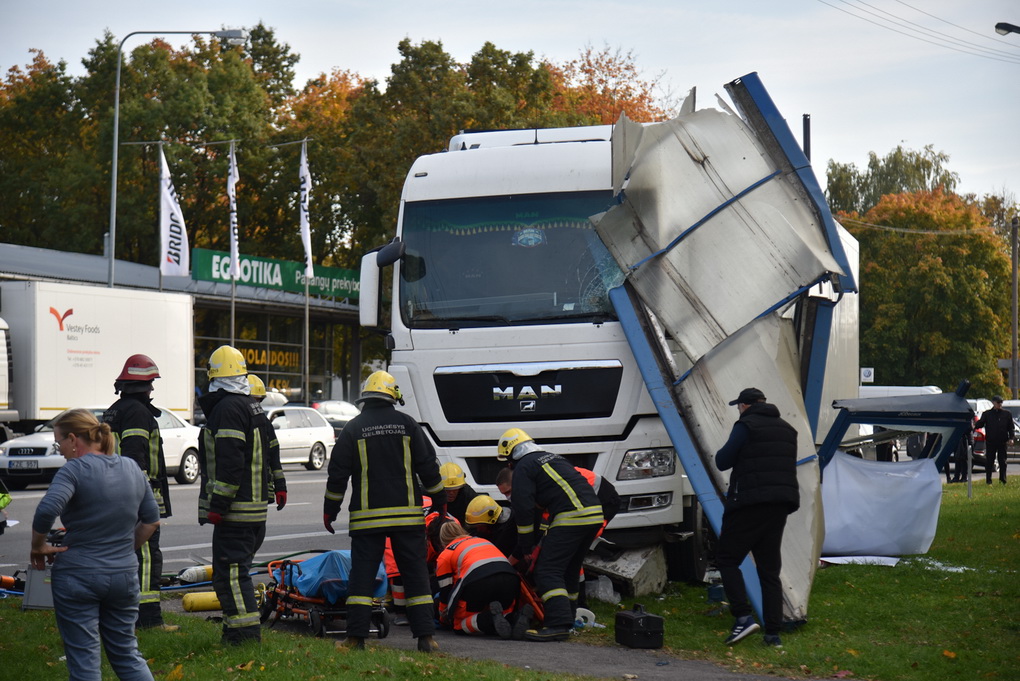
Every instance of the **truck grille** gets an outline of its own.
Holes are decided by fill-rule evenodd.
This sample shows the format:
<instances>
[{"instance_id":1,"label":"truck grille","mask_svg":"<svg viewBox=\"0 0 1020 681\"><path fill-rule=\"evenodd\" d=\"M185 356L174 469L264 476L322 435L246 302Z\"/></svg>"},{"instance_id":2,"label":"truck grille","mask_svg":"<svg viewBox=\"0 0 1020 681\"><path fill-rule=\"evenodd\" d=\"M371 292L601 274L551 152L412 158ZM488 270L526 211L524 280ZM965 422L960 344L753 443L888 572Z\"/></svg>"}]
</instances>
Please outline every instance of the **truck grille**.
<instances>
[{"instance_id":1,"label":"truck grille","mask_svg":"<svg viewBox=\"0 0 1020 681\"><path fill-rule=\"evenodd\" d=\"M467 423L512 422L526 426L527 422L548 420L602 418L611 416L616 403L623 371L621 363L615 359L605 361L464 366L460 367L442 367L436 370L434 381L445 418L451 423Z\"/></svg>"}]
</instances>

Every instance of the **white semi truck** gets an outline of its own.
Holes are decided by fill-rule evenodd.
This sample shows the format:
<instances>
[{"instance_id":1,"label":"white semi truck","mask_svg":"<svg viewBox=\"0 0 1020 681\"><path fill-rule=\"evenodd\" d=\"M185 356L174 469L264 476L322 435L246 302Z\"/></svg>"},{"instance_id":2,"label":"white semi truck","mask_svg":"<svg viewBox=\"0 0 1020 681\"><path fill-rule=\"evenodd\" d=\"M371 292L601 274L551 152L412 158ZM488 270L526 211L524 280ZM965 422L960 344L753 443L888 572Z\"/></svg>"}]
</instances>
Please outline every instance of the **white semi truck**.
<instances>
[{"instance_id":1,"label":"white semi truck","mask_svg":"<svg viewBox=\"0 0 1020 681\"><path fill-rule=\"evenodd\" d=\"M161 378L155 382L154 401L186 420L191 420L194 395L194 356L192 299L190 295L62 283L12 280L0 282L0 426L6 436L15 433L26 433L70 407L88 407L111 404L117 399L112 384L129 356L140 353L150 356L160 369Z\"/></svg>"},{"instance_id":2,"label":"white semi truck","mask_svg":"<svg viewBox=\"0 0 1020 681\"><path fill-rule=\"evenodd\" d=\"M499 499L494 483L501 464L496 460L496 440L508 426L521 426L544 447L614 482L624 505L608 529L607 537L629 548L671 540L698 529L697 503L645 387L606 292L624 278L587 218L608 208L613 201L610 155L611 125L565 129L527 130L456 135L450 142L449 151L417 159L404 186L397 234L407 251L396 265L390 333L393 347L389 367L405 395L406 409L424 426L442 460L461 464L475 490L487 490ZM665 544L675 577L697 578L705 571L700 532L690 541ZM363 270L362 325L372 326L379 272L374 258Z\"/></svg>"}]
</instances>

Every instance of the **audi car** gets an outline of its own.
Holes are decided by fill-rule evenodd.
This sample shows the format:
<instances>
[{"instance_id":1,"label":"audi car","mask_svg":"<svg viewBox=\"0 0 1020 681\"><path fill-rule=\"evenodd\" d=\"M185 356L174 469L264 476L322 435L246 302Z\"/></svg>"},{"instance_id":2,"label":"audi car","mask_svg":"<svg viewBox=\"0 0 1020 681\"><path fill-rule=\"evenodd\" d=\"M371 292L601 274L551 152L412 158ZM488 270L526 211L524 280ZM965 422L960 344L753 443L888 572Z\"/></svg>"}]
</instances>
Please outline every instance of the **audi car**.
<instances>
[{"instance_id":1,"label":"audi car","mask_svg":"<svg viewBox=\"0 0 1020 681\"><path fill-rule=\"evenodd\" d=\"M59 416L37 427L36 432L0 443L0 477L9 489L19 490L36 483L48 484L65 461L56 446L53 436L53 424ZM199 475L198 447L200 428L187 423L165 408L158 407L161 411L157 419L162 439L168 475L175 477L179 484L190 484L195 482ZM100 420L107 406L88 408Z\"/></svg>"}]
</instances>

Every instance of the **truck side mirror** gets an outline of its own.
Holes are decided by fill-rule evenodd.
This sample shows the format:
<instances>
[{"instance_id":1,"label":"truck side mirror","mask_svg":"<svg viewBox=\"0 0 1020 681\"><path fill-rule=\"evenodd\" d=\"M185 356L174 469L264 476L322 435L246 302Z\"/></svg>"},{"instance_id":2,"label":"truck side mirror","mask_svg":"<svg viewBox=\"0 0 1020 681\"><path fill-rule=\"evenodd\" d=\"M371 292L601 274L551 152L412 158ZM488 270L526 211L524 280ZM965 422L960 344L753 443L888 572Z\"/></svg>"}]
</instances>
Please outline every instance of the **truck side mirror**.
<instances>
[{"instance_id":1,"label":"truck side mirror","mask_svg":"<svg viewBox=\"0 0 1020 681\"><path fill-rule=\"evenodd\" d=\"M380 276L380 270L399 261L404 255L407 246L396 236L391 242L384 246L363 256L361 263L359 303L359 319L361 327L377 327L379 322Z\"/></svg>"}]
</instances>

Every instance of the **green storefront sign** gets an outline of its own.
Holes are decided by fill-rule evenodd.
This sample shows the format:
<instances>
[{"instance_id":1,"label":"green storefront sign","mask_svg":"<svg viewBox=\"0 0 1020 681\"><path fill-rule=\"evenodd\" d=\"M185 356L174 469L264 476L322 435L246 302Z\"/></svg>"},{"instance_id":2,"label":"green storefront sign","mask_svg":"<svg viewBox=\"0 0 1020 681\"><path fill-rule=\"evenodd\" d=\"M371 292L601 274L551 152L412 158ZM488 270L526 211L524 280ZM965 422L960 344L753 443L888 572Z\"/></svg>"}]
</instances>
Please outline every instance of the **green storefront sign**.
<instances>
[{"instance_id":1,"label":"green storefront sign","mask_svg":"<svg viewBox=\"0 0 1020 681\"><path fill-rule=\"evenodd\" d=\"M237 284L281 290L304 294L305 288L304 263L240 255L240 273ZM320 296L357 300L360 286L359 273L353 270L314 265L314 278L309 283L309 293ZM192 280L230 283L230 253L196 248L191 251Z\"/></svg>"}]
</instances>

